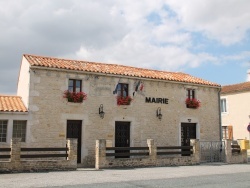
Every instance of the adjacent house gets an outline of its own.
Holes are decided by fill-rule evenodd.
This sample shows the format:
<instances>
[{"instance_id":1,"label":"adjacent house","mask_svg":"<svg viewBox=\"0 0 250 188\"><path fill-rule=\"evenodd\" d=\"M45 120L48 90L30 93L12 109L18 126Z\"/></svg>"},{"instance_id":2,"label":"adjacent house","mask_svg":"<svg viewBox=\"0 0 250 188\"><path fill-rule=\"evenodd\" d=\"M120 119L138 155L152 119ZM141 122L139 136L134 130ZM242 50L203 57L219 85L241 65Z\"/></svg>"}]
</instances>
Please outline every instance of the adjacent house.
<instances>
[{"instance_id":1,"label":"adjacent house","mask_svg":"<svg viewBox=\"0 0 250 188\"><path fill-rule=\"evenodd\" d=\"M65 146L67 138L76 138L78 142L78 162L85 166L94 166L95 158L95 140L100 139L106 139L108 146L124 147L129 146L147 146L146 139L154 139L157 145L161 146L176 145L189 145L191 137L205 141L221 141L220 122L220 85L184 73L160 71L113 64L109 64L38 56L25 54L22 59L18 83L17 93L18 97L13 97L12 100L18 98L21 109L7 112L1 109L0 119L1 125L0 130L8 135L0 138L0 145L9 144L11 137L16 135L15 127L21 127L19 136L24 138L22 145L29 147L60 147ZM19 126L16 121L26 121Z\"/></svg>"},{"instance_id":2,"label":"adjacent house","mask_svg":"<svg viewBox=\"0 0 250 188\"><path fill-rule=\"evenodd\" d=\"M27 135L26 130L28 119L28 113L27 109L23 103L21 99L21 97L15 96L10 96L0 95L0 146L7 147L9 147L11 138L17 138L17 137L22 139L22 142L26 142L26 139Z\"/></svg>"},{"instance_id":3,"label":"adjacent house","mask_svg":"<svg viewBox=\"0 0 250 188\"><path fill-rule=\"evenodd\" d=\"M249 103L250 97L250 81L245 82L231 85L227 85L222 87L221 96L221 109L222 123L222 127L223 139L235 139L233 140L242 139L249 139L250 134L247 128L250 123L250 107Z\"/></svg>"}]
</instances>

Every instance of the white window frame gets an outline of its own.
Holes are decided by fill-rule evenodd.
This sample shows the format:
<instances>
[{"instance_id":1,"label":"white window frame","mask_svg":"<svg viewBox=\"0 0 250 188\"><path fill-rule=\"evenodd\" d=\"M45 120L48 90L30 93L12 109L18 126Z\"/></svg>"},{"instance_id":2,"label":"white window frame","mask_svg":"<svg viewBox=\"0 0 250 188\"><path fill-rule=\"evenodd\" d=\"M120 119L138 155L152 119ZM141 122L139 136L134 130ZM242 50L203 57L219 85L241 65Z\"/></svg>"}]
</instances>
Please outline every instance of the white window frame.
<instances>
[{"instance_id":1,"label":"white window frame","mask_svg":"<svg viewBox=\"0 0 250 188\"><path fill-rule=\"evenodd\" d=\"M221 98L220 100L220 104L221 110L220 110L222 114L224 114L228 113L228 105L227 98Z\"/></svg>"},{"instance_id":2,"label":"white window frame","mask_svg":"<svg viewBox=\"0 0 250 188\"><path fill-rule=\"evenodd\" d=\"M222 139L229 139L228 126L222 126Z\"/></svg>"},{"instance_id":3,"label":"white window frame","mask_svg":"<svg viewBox=\"0 0 250 188\"><path fill-rule=\"evenodd\" d=\"M224 140L228 139L232 139L233 141L233 126L231 125L222 125L221 129L222 133L222 139ZM229 131L229 127L231 130L232 131Z\"/></svg>"}]
</instances>

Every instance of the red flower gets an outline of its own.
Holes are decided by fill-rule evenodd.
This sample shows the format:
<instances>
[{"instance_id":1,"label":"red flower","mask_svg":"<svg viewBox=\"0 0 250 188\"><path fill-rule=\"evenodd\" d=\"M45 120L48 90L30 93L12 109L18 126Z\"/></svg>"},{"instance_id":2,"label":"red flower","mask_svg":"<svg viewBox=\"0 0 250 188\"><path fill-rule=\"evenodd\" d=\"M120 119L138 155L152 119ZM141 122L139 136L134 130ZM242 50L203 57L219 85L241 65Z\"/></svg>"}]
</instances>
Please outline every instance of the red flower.
<instances>
[{"instance_id":1,"label":"red flower","mask_svg":"<svg viewBox=\"0 0 250 188\"><path fill-rule=\"evenodd\" d=\"M187 98L185 102L188 108L198 108L202 105L200 104L201 102L200 101L194 98L193 99L189 98Z\"/></svg>"},{"instance_id":2,"label":"red flower","mask_svg":"<svg viewBox=\"0 0 250 188\"><path fill-rule=\"evenodd\" d=\"M129 96L124 97L120 96L117 96L117 105L130 105L130 104L133 99Z\"/></svg>"},{"instance_id":3,"label":"red flower","mask_svg":"<svg viewBox=\"0 0 250 188\"><path fill-rule=\"evenodd\" d=\"M67 90L63 92L65 93L64 94L63 97L68 99L68 102L80 103L84 102L82 101L87 99L87 94L83 92L75 92Z\"/></svg>"}]
</instances>

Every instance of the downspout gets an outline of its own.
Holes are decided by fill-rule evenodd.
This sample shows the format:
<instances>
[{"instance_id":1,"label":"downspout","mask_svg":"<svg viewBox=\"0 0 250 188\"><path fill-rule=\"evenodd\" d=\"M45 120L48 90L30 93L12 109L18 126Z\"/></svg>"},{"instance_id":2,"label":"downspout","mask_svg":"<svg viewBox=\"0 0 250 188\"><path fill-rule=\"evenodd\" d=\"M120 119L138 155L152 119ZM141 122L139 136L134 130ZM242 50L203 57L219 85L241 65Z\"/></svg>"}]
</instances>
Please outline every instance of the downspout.
<instances>
[{"instance_id":1,"label":"downspout","mask_svg":"<svg viewBox=\"0 0 250 188\"><path fill-rule=\"evenodd\" d=\"M222 120L221 115L221 104L220 99L221 95L220 97L221 93L221 88L220 86L218 93L218 102L219 106L218 104L219 109L218 113L219 111L219 129L220 133L219 131L220 141L222 141L222 122L221 118Z\"/></svg>"}]
</instances>

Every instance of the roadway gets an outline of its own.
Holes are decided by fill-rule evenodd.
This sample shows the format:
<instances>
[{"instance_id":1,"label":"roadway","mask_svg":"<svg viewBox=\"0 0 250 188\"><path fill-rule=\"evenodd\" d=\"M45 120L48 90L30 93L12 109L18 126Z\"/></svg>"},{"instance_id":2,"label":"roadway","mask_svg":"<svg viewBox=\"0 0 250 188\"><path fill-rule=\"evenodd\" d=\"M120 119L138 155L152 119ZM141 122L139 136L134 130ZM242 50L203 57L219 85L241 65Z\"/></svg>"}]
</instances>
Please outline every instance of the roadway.
<instances>
[{"instance_id":1,"label":"roadway","mask_svg":"<svg viewBox=\"0 0 250 188\"><path fill-rule=\"evenodd\" d=\"M10 187L12 188L19 187L17 188L38 187L59 187L76 188L80 187L93 188L143 188L166 187L179 188L183 187L188 188L211 188L209 187L218 188L236 188L234 187L246 188L250 188L250 164L233 164L229 165L220 163L214 163L212 164L205 164L194 166L157 167L147 168L116 169L97 170L89 168L80 168L75 171L44 172L22 173L4 174L0 174L0 187L6 188Z\"/></svg>"}]
</instances>

